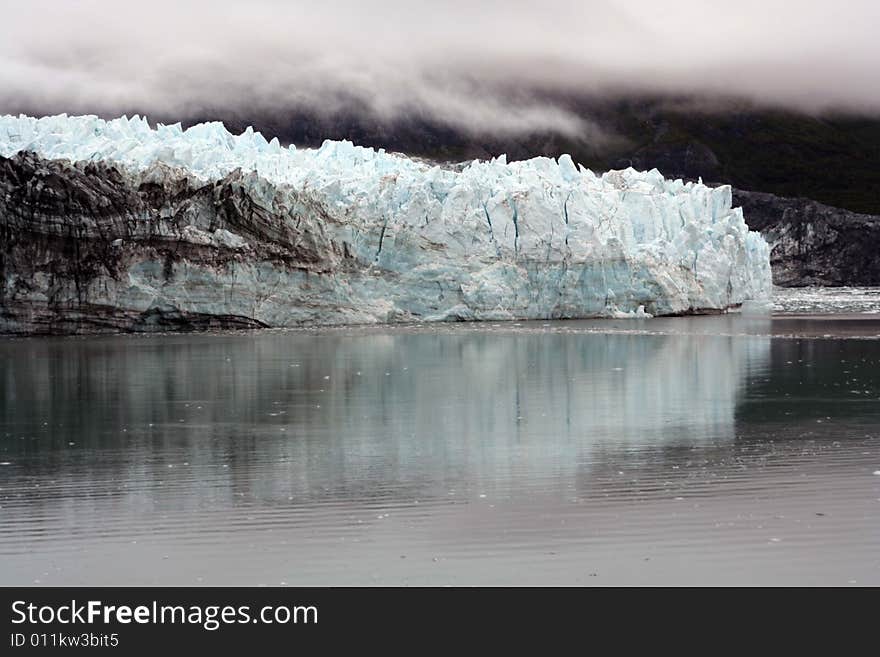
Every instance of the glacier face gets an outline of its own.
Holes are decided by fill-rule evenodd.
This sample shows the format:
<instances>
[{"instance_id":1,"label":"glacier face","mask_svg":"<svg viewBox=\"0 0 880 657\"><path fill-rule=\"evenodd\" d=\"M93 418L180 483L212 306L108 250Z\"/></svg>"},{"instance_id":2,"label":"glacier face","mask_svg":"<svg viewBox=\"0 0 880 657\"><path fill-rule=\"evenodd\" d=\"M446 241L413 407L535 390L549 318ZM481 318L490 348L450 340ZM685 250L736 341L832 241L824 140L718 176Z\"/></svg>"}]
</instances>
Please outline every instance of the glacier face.
<instances>
[{"instance_id":1,"label":"glacier face","mask_svg":"<svg viewBox=\"0 0 880 657\"><path fill-rule=\"evenodd\" d=\"M243 316L270 326L351 322L530 319L656 315L718 310L769 297L771 284L768 246L759 234L748 230L740 209L731 208L731 188L665 180L659 172L614 171L599 175L576 165L569 156L508 163L504 157L449 169L344 142L327 142L319 149L286 148L250 129L234 137L219 123L200 124L183 131L179 125L152 127L140 117L104 121L94 116L41 118L0 116L0 156L7 158L30 151L46 161L96 162L117 167L135 194L150 186L167 190L161 204L139 206L133 219L152 226L147 236L132 230L112 237L128 248L123 272L89 285L89 304L111 304L135 313L168 307L187 313ZM174 239L236 255L217 266L181 255L172 262L170 275L153 248L138 255L137 241L149 237L154 248L164 220L177 227ZM190 188L213 187L213 201L203 203L197 212L180 204L169 190L183 179ZM300 255L264 258L258 243L282 232ZM238 218L230 224L216 219L226 211L219 189L233 189ZM256 220L262 233L246 228Z\"/></svg>"}]
</instances>

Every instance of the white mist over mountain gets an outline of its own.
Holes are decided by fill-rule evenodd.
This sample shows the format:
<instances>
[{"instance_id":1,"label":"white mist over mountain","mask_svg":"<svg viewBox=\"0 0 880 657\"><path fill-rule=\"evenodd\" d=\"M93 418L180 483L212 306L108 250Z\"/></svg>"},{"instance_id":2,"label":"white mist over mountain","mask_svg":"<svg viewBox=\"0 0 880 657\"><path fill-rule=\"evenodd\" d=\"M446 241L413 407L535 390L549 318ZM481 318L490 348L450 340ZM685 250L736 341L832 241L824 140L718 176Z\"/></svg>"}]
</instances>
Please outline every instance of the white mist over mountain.
<instances>
[{"instance_id":1,"label":"white mist over mountain","mask_svg":"<svg viewBox=\"0 0 880 657\"><path fill-rule=\"evenodd\" d=\"M380 120L427 118L463 131L506 134L544 130L601 139L601 131L565 108L558 98L573 94L658 93L731 94L764 103L815 112L832 109L880 112L880 85L876 84L880 47L875 33L880 21L880 2L856 0L834 5L826 2L684 0L677 2L593 0L485 0L481 1L359 0L151 0L16 1L0 0L0 111L99 112L136 111L184 116L220 109L304 109L329 114L344 110L363 112Z\"/></svg>"}]
</instances>

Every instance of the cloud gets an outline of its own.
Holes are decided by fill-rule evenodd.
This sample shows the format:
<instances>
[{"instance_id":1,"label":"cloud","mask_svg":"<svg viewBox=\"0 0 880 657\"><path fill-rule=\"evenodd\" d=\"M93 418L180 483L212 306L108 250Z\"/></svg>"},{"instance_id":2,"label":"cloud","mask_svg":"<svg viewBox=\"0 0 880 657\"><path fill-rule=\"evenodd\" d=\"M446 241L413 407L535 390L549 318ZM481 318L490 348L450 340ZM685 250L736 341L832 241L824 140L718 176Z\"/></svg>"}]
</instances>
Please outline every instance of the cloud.
<instances>
[{"instance_id":1,"label":"cloud","mask_svg":"<svg viewBox=\"0 0 880 657\"><path fill-rule=\"evenodd\" d=\"M601 139L601 130L567 108L565 97L639 92L729 95L816 112L834 108L880 113L880 85L876 84L880 45L874 34L880 22L880 4L873 0L853 0L833 6L826 2L778 0L681 0L677 2L592 0L249 0L152 0L148 2L122 0L0 1L0 112L26 107L39 112L138 112L182 119L209 110L307 110L327 115L355 107L382 122L420 116L466 132L497 134L551 132Z\"/></svg>"}]
</instances>

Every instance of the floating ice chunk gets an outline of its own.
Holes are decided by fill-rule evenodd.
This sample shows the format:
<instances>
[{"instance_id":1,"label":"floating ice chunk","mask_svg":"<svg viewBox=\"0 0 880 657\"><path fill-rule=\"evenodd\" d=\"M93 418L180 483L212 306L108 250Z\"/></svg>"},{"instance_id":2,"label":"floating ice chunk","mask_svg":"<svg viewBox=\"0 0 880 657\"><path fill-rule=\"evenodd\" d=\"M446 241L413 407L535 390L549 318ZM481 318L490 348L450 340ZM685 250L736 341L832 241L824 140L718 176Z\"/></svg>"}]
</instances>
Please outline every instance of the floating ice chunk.
<instances>
[{"instance_id":1,"label":"floating ice chunk","mask_svg":"<svg viewBox=\"0 0 880 657\"><path fill-rule=\"evenodd\" d=\"M646 312L644 305L639 305L635 311L622 311L615 309L610 310L609 315L611 318L618 319L649 319L654 316Z\"/></svg>"}]
</instances>

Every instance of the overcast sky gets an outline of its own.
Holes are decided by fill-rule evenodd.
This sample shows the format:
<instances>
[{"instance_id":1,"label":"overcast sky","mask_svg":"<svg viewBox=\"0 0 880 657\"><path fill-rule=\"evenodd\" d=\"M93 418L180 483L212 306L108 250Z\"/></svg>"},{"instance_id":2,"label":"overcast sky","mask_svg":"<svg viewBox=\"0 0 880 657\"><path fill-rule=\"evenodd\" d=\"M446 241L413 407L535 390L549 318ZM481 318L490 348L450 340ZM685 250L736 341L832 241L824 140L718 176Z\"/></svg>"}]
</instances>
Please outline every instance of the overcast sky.
<instances>
[{"instance_id":1,"label":"overcast sky","mask_svg":"<svg viewBox=\"0 0 880 657\"><path fill-rule=\"evenodd\" d=\"M382 119L418 114L467 130L504 132L549 129L572 133L584 130L583 122L555 104L545 92L608 93L624 91L722 93L814 111L837 107L880 114L880 0L673 0L530 0L0 0L0 112L26 106L40 112L92 112L137 111L186 117L206 108L305 108L330 112L353 102Z\"/></svg>"}]
</instances>

